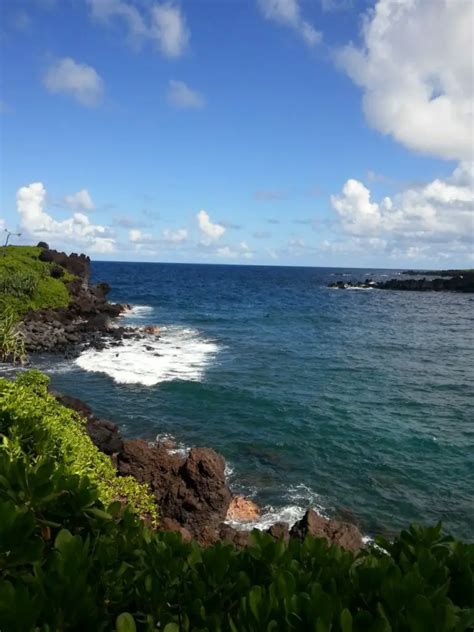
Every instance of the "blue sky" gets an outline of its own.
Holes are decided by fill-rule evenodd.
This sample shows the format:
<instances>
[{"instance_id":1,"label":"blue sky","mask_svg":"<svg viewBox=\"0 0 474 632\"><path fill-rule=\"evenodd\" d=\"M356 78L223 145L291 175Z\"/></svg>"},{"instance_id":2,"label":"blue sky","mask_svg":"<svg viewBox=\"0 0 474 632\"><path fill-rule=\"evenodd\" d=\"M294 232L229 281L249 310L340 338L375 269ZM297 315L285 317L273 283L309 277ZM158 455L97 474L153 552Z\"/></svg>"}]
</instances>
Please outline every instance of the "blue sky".
<instances>
[{"instance_id":1,"label":"blue sky","mask_svg":"<svg viewBox=\"0 0 474 632\"><path fill-rule=\"evenodd\" d=\"M468 25L474 8L470 0L357 0L268 0L153 2L138 0L7 0L2 4L1 171L0 227L22 232L17 244L43 240L60 249L84 251L97 259L345 266L473 266L473 159L472 64L465 52L473 37Z\"/></svg>"}]
</instances>

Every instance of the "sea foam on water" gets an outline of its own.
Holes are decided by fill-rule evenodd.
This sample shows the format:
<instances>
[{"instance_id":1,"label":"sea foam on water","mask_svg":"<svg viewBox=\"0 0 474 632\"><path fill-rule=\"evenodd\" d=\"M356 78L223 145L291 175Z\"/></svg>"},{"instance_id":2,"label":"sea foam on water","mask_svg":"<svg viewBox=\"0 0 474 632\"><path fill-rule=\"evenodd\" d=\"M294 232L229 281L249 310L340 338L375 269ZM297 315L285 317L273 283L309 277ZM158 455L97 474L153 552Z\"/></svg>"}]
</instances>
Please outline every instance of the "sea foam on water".
<instances>
[{"instance_id":1,"label":"sea foam on water","mask_svg":"<svg viewBox=\"0 0 474 632\"><path fill-rule=\"evenodd\" d=\"M75 360L75 364L86 371L104 373L118 383L125 384L141 384L145 386L152 386L162 382L177 380L198 381L202 380L206 367L211 363L219 348L216 343L206 338L198 330L177 326L160 328L160 337L147 336L137 339L124 340L120 345L112 345L102 350L90 349L84 352Z\"/></svg>"}]
</instances>

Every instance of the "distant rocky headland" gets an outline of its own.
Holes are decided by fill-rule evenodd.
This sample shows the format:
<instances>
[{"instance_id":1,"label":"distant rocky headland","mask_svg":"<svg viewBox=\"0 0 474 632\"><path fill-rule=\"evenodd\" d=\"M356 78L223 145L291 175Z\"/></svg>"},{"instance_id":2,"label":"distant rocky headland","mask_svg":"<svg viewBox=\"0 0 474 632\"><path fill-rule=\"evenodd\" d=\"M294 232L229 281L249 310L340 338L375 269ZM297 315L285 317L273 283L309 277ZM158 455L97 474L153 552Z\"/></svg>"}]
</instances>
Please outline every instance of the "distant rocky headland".
<instances>
[{"instance_id":1,"label":"distant rocky headland","mask_svg":"<svg viewBox=\"0 0 474 632\"><path fill-rule=\"evenodd\" d=\"M470 293L474 292L474 270L457 270L423 271L409 270L401 273L400 278L395 278L385 281L375 281L368 277L363 281L347 281L341 280L328 284L329 288L346 289L354 288L367 289L396 290L407 291L433 291L437 292L444 291ZM402 278L409 275L412 278Z\"/></svg>"}]
</instances>

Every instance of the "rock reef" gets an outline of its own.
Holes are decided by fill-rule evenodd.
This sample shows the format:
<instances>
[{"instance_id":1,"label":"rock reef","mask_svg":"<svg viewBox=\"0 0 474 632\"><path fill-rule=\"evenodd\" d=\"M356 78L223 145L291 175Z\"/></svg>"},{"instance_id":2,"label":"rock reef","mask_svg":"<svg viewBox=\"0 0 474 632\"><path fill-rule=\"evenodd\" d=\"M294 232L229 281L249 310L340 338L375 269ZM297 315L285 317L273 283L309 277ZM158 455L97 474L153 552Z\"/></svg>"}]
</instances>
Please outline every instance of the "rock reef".
<instances>
[{"instance_id":1,"label":"rock reef","mask_svg":"<svg viewBox=\"0 0 474 632\"><path fill-rule=\"evenodd\" d=\"M337 281L329 284L327 287L341 289L349 289L353 288L366 289L398 290L405 291L434 291L436 292L445 291L471 293L474 292L474 271L469 270L467 271L451 271L457 273L452 276L448 274L449 271L439 271L440 277L430 278L423 276L420 278L402 278L392 279L385 281L374 281L368 278L363 282L341 281ZM417 274L413 270L409 273Z\"/></svg>"}]
</instances>

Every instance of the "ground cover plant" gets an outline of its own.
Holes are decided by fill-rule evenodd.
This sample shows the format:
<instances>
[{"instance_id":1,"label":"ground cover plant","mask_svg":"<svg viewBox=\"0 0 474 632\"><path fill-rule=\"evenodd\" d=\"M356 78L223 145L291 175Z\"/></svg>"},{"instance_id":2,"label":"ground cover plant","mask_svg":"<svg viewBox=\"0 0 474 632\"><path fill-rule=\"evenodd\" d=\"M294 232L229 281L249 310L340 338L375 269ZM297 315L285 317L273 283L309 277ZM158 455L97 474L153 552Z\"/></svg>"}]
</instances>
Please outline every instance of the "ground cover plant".
<instances>
[{"instance_id":1,"label":"ground cover plant","mask_svg":"<svg viewBox=\"0 0 474 632\"><path fill-rule=\"evenodd\" d=\"M76 630L115 630L125 632L136 630L251 632L293 630L321 632L330 631L465 631L474 624L474 546L443 535L440 525L430 528L410 527L391 542L378 540L379 548L369 548L356 556L321 539L292 540L288 545L255 531L251 547L241 551L220 543L203 550L195 542L185 543L175 533L162 533L146 524L132 505L108 498L101 481L83 464L78 468L65 452L76 450L74 442L56 436L71 432L73 422L82 433L81 421L69 411L54 408L46 392L47 378L36 372L24 374L14 382L0 379L0 631L5 632Z\"/></svg>"}]
</instances>

